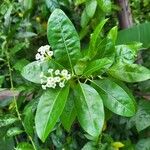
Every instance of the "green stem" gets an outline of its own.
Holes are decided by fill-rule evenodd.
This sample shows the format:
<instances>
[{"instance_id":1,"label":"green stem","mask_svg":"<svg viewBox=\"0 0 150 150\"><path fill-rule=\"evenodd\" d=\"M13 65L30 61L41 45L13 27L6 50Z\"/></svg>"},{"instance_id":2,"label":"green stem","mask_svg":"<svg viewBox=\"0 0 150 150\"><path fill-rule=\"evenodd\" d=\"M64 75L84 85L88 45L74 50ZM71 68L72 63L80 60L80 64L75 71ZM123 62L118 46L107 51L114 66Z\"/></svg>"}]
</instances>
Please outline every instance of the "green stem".
<instances>
[{"instance_id":1,"label":"green stem","mask_svg":"<svg viewBox=\"0 0 150 150\"><path fill-rule=\"evenodd\" d=\"M18 118L22 124L22 125L25 130L25 126L21 118L21 115L20 115L17 103L16 97L14 93L15 93L14 88L12 76L12 71L10 63L10 59L9 54L7 49L7 47L5 52L6 54L7 61L9 72L10 82L11 86L11 90L13 94L13 99L15 104L15 108L17 115ZM33 140L31 136L27 133L28 137L31 142L32 146L33 146L34 150L37 150Z\"/></svg>"}]
</instances>

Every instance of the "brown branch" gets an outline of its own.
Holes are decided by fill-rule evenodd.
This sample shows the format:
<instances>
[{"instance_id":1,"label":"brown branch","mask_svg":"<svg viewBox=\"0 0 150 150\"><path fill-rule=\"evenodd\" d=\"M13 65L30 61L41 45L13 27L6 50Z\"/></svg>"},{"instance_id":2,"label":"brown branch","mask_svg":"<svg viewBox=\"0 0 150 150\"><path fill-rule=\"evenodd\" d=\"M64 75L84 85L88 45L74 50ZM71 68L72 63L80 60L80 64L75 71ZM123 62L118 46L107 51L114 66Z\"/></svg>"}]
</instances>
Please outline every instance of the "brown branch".
<instances>
[{"instance_id":1,"label":"brown branch","mask_svg":"<svg viewBox=\"0 0 150 150\"><path fill-rule=\"evenodd\" d=\"M133 24L133 22L131 10L129 3L129 1L127 0L116 0L116 4L120 7L120 11L118 13L119 24L121 29L123 29L131 27Z\"/></svg>"}]
</instances>

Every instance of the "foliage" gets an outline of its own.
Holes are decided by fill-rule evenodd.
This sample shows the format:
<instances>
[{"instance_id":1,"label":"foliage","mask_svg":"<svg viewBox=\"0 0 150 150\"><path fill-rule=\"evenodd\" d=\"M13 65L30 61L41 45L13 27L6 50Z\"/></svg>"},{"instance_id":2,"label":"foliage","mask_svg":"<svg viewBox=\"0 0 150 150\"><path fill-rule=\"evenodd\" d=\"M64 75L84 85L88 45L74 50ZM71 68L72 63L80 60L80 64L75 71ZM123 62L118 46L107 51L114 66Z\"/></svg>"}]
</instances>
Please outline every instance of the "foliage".
<instances>
[{"instance_id":1,"label":"foliage","mask_svg":"<svg viewBox=\"0 0 150 150\"><path fill-rule=\"evenodd\" d=\"M95 0L91 1L87 0L65 0L61 1L57 0L42 0L38 2L30 0L13 1L5 0L0 3L0 45L1 43L0 52L0 87L1 85L0 94L6 93L7 96L0 98L0 139L1 149L32 150L62 149L69 150L75 150L79 149L88 150L117 150L122 149L126 150L143 149L149 149L149 135L150 121L149 101L144 100L148 97L139 94L149 94L149 89L150 69L149 64L148 49L141 54L143 63L136 63L141 48L149 48L149 42L148 34L149 28L149 23L139 25L130 29L118 32L117 26L114 27L112 22L116 19L104 19L114 14L116 7L113 1ZM135 14L136 9L133 7L133 3L138 3L133 1L131 4ZM36 53L40 54L40 59L35 58ZM144 8L148 5L144 0ZM140 40L136 36L140 32ZM45 50L41 45L47 45ZM142 30L147 31L143 34ZM138 20L138 16L134 19Z\"/></svg>"}]
</instances>

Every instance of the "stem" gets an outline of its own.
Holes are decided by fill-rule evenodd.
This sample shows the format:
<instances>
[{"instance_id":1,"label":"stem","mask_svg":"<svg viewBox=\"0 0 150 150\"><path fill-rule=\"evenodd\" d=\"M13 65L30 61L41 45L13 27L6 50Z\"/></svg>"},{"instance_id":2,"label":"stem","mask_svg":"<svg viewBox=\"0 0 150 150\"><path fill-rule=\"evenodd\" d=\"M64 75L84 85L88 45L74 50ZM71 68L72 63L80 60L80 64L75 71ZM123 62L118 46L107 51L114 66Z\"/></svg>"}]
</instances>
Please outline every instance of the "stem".
<instances>
[{"instance_id":1,"label":"stem","mask_svg":"<svg viewBox=\"0 0 150 150\"><path fill-rule=\"evenodd\" d=\"M7 61L9 72L10 82L11 86L11 90L13 94L13 99L15 104L15 108L17 115L17 116L21 123L24 129L25 129L25 126L21 118L21 115L20 115L18 107L15 93L14 88L12 76L12 71L10 63L10 59L9 54L7 49L7 47L5 52L6 54ZM32 145L34 149L35 150L37 150L32 138L28 133L26 133L28 136L29 140L30 140Z\"/></svg>"}]
</instances>

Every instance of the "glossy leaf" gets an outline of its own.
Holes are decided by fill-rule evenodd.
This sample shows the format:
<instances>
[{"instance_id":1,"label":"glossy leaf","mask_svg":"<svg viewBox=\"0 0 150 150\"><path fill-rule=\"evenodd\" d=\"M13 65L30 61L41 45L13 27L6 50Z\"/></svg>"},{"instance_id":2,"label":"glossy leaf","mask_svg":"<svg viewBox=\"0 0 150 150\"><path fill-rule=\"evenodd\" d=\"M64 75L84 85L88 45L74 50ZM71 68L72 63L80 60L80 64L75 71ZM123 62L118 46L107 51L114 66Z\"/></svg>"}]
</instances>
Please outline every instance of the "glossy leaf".
<instances>
[{"instance_id":1,"label":"glossy leaf","mask_svg":"<svg viewBox=\"0 0 150 150\"><path fill-rule=\"evenodd\" d=\"M135 119L136 127L138 131L141 131L145 129L150 126L150 102L149 101L145 101L144 100L140 101L138 108L138 110L136 114Z\"/></svg>"},{"instance_id":2,"label":"glossy leaf","mask_svg":"<svg viewBox=\"0 0 150 150\"><path fill-rule=\"evenodd\" d=\"M69 91L69 86L65 85L67 86L62 89L57 89L59 90L54 89L50 89L44 92L40 99L39 103L37 107L37 111L36 113L35 120L36 130L38 135L40 139L44 142L49 134L53 129L61 114L65 106L67 99ZM42 122L41 120L42 117Z\"/></svg>"},{"instance_id":3,"label":"glossy leaf","mask_svg":"<svg viewBox=\"0 0 150 150\"><path fill-rule=\"evenodd\" d=\"M98 41L100 43L99 39L101 31L103 27L107 21L109 19L106 19L104 20L97 26L92 35L90 40L89 53L90 54L88 54L90 58L92 58L96 55L97 51L95 51L95 49L97 45Z\"/></svg>"},{"instance_id":4,"label":"glossy leaf","mask_svg":"<svg viewBox=\"0 0 150 150\"><path fill-rule=\"evenodd\" d=\"M53 68L53 69L57 68L58 69L62 67L57 63L54 61L47 61L43 62L35 61L31 63L30 63L24 67L22 71L22 75L26 80L36 83L40 84L41 83L40 76L41 72L47 73L47 71L49 68Z\"/></svg>"},{"instance_id":5,"label":"glossy leaf","mask_svg":"<svg viewBox=\"0 0 150 150\"><path fill-rule=\"evenodd\" d=\"M110 68L109 73L109 74L115 78L116 78L123 81L130 82L137 82L144 81L150 79L150 70L143 66L142 66L135 64L125 64L119 63L115 65Z\"/></svg>"},{"instance_id":6,"label":"glossy leaf","mask_svg":"<svg viewBox=\"0 0 150 150\"><path fill-rule=\"evenodd\" d=\"M48 30L47 32L48 40L54 52L55 59L62 65L68 66L73 72L73 67L76 62L80 57L80 42L79 37L72 23L62 10L59 9L55 9L51 15L48 21Z\"/></svg>"},{"instance_id":7,"label":"glossy leaf","mask_svg":"<svg viewBox=\"0 0 150 150\"><path fill-rule=\"evenodd\" d=\"M75 95L75 104L77 112L77 116L80 123L83 129L90 135L95 138L95 140L97 139L100 134L101 133L104 122L104 110L102 100L100 96L95 89L88 85L87 84L79 83L75 89L74 91Z\"/></svg>"},{"instance_id":8,"label":"glossy leaf","mask_svg":"<svg viewBox=\"0 0 150 150\"><path fill-rule=\"evenodd\" d=\"M150 47L150 22L146 22L146 23L139 24L130 28L119 31L117 40L117 44L127 44L133 42L138 42L143 43L143 46L147 48Z\"/></svg>"},{"instance_id":9,"label":"glossy leaf","mask_svg":"<svg viewBox=\"0 0 150 150\"><path fill-rule=\"evenodd\" d=\"M136 110L135 106L134 101L130 95L121 87L113 81L110 79L105 79L101 80L96 80L92 82L93 87L98 91L101 96L103 100L104 105L110 110L115 113L119 115L129 117L134 115Z\"/></svg>"},{"instance_id":10,"label":"glossy leaf","mask_svg":"<svg viewBox=\"0 0 150 150\"><path fill-rule=\"evenodd\" d=\"M70 93L67 101L65 107L61 116L61 121L64 128L69 132L72 125L76 117L76 111L74 101L74 96L72 90Z\"/></svg>"},{"instance_id":11,"label":"glossy leaf","mask_svg":"<svg viewBox=\"0 0 150 150\"><path fill-rule=\"evenodd\" d=\"M112 61L111 60L107 58L105 58L101 59L95 60L91 62L88 64L87 65L87 66L84 70L83 75L87 75L87 76L91 75L96 72L100 75L100 74L105 72L112 64Z\"/></svg>"}]
</instances>

